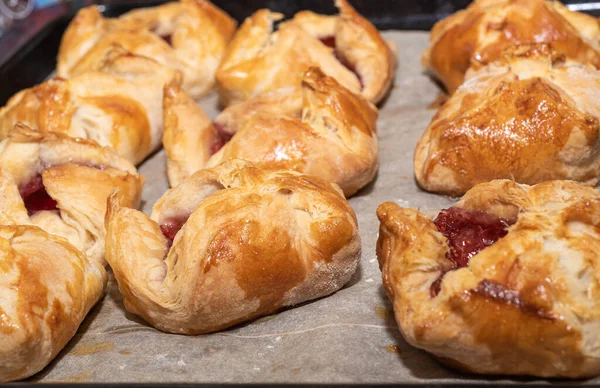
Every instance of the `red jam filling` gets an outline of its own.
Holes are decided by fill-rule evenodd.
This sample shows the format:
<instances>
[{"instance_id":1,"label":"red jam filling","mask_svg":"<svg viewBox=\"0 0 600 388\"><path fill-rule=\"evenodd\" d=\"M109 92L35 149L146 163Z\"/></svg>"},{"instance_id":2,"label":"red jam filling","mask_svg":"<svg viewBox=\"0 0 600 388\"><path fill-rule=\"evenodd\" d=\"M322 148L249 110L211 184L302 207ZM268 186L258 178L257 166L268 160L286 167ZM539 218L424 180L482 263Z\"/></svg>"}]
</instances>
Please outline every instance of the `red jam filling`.
<instances>
[{"instance_id":1,"label":"red jam filling","mask_svg":"<svg viewBox=\"0 0 600 388\"><path fill-rule=\"evenodd\" d=\"M57 210L57 202L49 196L43 184L41 175L37 175L34 179L20 189L20 193L29 216L30 216L37 212L45 210Z\"/></svg>"},{"instance_id":2,"label":"red jam filling","mask_svg":"<svg viewBox=\"0 0 600 388\"><path fill-rule=\"evenodd\" d=\"M467 266L471 257L475 255L485 248L491 245L508 233L508 227L515 223L517 219L506 219L498 217L492 214L481 211L473 211L451 206L451 208L441 211L434 222L439 232L447 238L449 249L446 256L454 265L453 270ZM430 293L433 298L439 293L442 279L445 273L442 273L438 279L431 286Z\"/></svg>"},{"instance_id":3,"label":"red jam filling","mask_svg":"<svg viewBox=\"0 0 600 388\"><path fill-rule=\"evenodd\" d=\"M44 186L41 174L39 174L25 185L19 188L20 193L29 216L41 211L49 210L53 211L58 210L57 203L54 199L49 196ZM107 168L107 166L90 164L75 164L78 166L83 166L103 170Z\"/></svg>"},{"instance_id":4,"label":"red jam filling","mask_svg":"<svg viewBox=\"0 0 600 388\"><path fill-rule=\"evenodd\" d=\"M215 122L213 125L217 132L217 137L211 148L211 154L213 155L219 151L224 145L230 141L233 136L233 134L229 132L221 125Z\"/></svg>"},{"instance_id":5,"label":"red jam filling","mask_svg":"<svg viewBox=\"0 0 600 388\"><path fill-rule=\"evenodd\" d=\"M170 46L172 46L172 35L158 35Z\"/></svg>"},{"instance_id":6,"label":"red jam filling","mask_svg":"<svg viewBox=\"0 0 600 388\"><path fill-rule=\"evenodd\" d=\"M331 48L334 48L335 50L335 36L329 36L320 39L322 43Z\"/></svg>"},{"instance_id":7,"label":"red jam filling","mask_svg":"<svg viewBox=\"0 0 600 388\"><path fill-rule=\"evenodd\" d=\"M169 247L171 246L176 236L179 231L187 221L187 216L186 218L176 219L171 219L164 223L159 226L164 236L167 238Z\"/></svg>"},{"instance_id":8,"label":"red jam filling","mask_svg":"<svg viewBox=\"0 0 600 388\"><path fill-rule=\"evenodd\" d=\"M339 54L336 50L336 40L335 36L328 36L319 39L325 45L329 47L334 49L334 55L337 60L344 66L352 72L353 72L358 79L362 90L364 87L362 77L357 73L356 68L349 63L342 57Z\"/></svg>"}]
</instances>

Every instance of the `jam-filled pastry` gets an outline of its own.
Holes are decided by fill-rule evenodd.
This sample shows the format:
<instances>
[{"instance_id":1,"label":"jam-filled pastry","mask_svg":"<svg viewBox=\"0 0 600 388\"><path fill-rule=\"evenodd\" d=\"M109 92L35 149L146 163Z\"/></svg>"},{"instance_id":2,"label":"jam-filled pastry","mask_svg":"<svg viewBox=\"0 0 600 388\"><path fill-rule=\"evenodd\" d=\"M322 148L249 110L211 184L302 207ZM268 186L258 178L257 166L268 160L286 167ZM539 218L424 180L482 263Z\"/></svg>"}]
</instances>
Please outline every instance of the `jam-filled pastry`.
<instances>
[{"instance_id":1,"label":"jam-filled pastry","mask_svg":"<svg viewBox=\"0 0 600 388\"><path fill-rule=\"evenodd\" d=\"M23 379L38 372L48 365L73 336L89 311L103 295L107 280L106 272L101 264L89 258L62 238L49 234L34 226L0 226L0 293L2 297L0 307L0 383Z\"/></svg>"},{"instance_id":2,"label":"jam-filled pastry","mask_svg":"<svg viewBox=\"0 0 600 388\"><path fill-rule=\"evenodd\" d=\"M341 288L352 276L360 259L361 247L355 214L337 186L320 179L292 172L258 168L245 160L225 161L214 168L201 170L178 186L168 191L155 205L150 218L139 211L120 206L118 199L110 198L107 220L107 259L112 268L128 311L142 317L156 328L168 332L186 334L199 334L217 331L273 312L281 308L328 295Z\"/></svg>"},{"instance_id":3,"label":"jam-filled pastry","mask_svg":"<svg viewBox=\"0 0 600 388\"><path fill-rule=\"evenodd\" d=\"M430 352L443 362L459 369L476 373L578 378L600 375L600 194L592 188L570 181L550 181L531 186L523 185L507 180L496 180L475 186L454 207L444 210L433 220L416 210L404 208L389 202L379 206L376 212L381 223L377 251L385 289L394 306L395 316L403 337L412 345Z\"/></svg>"},{"instance_id":4,"label":"jam-filled pastry","mask_svg":"<svg viewBox=\"0 0 600 388\"><path fill-rule=\"evenodd\" d=\"M282 19L284 15L264 9L257 11L244 22L234 37L217 72L217 79L221 100L225 106L245 101L260 93L288 86L299 86L303 74L309 67L318 66L329 76L333 77L345 87L355 93L359 93L373 103L377 103L386 95L392 84L396 65L395 48L392 43L386 42L371 23L356 12L346 0L335 0L339 11L339 16L326 16L307 11L300 12L292 19L281 24L278 30L274 31L274 23Z\"/></svg>"},{"instance_id":5,"label":"jam-filled pastry","mask_svg":"<svg viewBox=\"0 0 600 388\"><path fill-rule=\"evenodd\" d=\"M213 86L215 81L215 73L227 46L235 31L237 23L228 15L207 0L180 0L155 7L133 10L116 19L105 19L95 5L80 10L63 35L58 57L57 72L58 77L70 78L98 68L107 52L117 45L133 53L151 58L163 65L182 72L184 89L195 98L207 93Z\"/></svg>"},{"instance_id":6,"label":"jam-filled pastry","mask_svg":"<svg viewBox=\"0 0 600 388\"><path fill-rule=\"evenodd\" d=\"M468 7L435 24L430 34L430 45L423 54L422 59L423 66L439 79L449 93L453 93L464 81L465 72L470 68L477 69L500 58L503 51L510 46L549 43L571 60L588 63L600 68L600 23L597 18L570 10L559 2L552 0L476 0Z\"/></svg>"},{"instance_id":7,"label":"jam-filled pastry","mask_svg":"<svg viewBox=\"0 0 600 388\"><path fill-rule=\"evenodd\" d=\"M461 195L476 184L496 179L513 179L520 183L532 184L555 179L569 179L596 186L600 173L600 146L599 127L600 109L597 92L600 88L600 72L591 66L564 61L564 56L554 54L546 44L518 48L505 57L474 73L439 110L417 144L414 161L415 174L420 185L427 190L452 195Z\"/></svg>"},{"instance_id":8,"label":"jam-filled pastry","mask_svg":"<svg viewBox=\"0 0 600 388\"><path fill-rule=\"evenodd\" d=\"M0 138L5 138L16 123L23 123L35 130L60 132L70 136L93 140L103 146L109 145L116 149L120 155L137 164L143 160L161 144L163 126L162 103L164 85L171 81L180 79L179 73L162 66L150 59L132 55L121 50L116 50L109 53L99 71L89 72L69 80L54 78L32 88L19 92L8 101L6 106L0 109Z\"/></svg>"},{"instance_id":9,"label":"jam-filled pastry","mask_svg":"<svg viewBox=\"0 0 600 388\"><path fill-rule=\"evenodd\" d=\"M113 191L118 190L118 196L126 206L138 207L144 178L137 174L135 167L126 160L118 156L112 148L99 146L95 143L81 139L74 139L64 135L53 133L43 134L18 125L0 145L0 225L35 225L52 234L62 236L92 259L99 262L103 262L105 229L104 224L107 198Z\"/></svg>"},{"instance_id":10,"label":"jam-filled pastry","mask_svg":"<svg viewBox=\"0 0 600 388\"><path fill-rule=\"evenodd\" d=\"M213 124L197 105L176 86L168 86L165 92L165 125L164 144L167 155L168 173L171 185L175 186L200 168L215 166L224 160L243 159L271 168L292 170L321 178L339 185L347 196L352 195L372 180L378 167L378 157L376 128L377 110L371 103L347 90L332 78L325 76L318 68L311 68L305 73L301 88L285 88L262 94L246 102L229 107L218 116Z\"/></svg>"}]
</instances>

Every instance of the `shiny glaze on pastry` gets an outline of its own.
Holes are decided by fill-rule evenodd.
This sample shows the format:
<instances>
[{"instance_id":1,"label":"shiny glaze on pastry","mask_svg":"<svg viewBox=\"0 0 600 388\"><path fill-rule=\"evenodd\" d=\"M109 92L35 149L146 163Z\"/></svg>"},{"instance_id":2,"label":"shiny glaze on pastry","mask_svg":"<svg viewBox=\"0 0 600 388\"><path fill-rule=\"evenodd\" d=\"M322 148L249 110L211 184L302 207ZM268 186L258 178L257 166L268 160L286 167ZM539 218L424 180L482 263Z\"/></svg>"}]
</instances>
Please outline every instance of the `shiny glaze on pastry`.
<instances>
[{"instance_id":1,"label":"shiny glaze on pastry","mask_svg":"<svg viewBox=\"0 0 600 388\"><path fill-rule=\"evenodd\" d=\"M104 239L105 233L104 222L107 198L113 191L118 190L118 195L126 206L135 207L139 205L143 181L143 177L138 175L133 165L117 155L113 149L99 146L94 142L78 139L55 133L38 133L19 124L0 145L0 225L35 225L52 234L64 237L75 247L83 251L94 261L104 262Z\"/></svg>"},{"instance_id":2,"label":"shiny glaze on pastry","mask_svg":"<svg viewBox=\"0 0 600 388\"><path fill-rule=\"evenodd\" d=\"M435 24L430 34L430 45L422 56L422 65L441 81L449 93L453 93L463 82L466 70L470 68L477 69L500 58L503 51L513 45L521 45L543 43L550 43L560 52L572 60L591 64L600 69L600 23L595 17L572 11L557 1L541 0L476 0L468 7Z\"/></svg>"},{"instance_id":3,"label":"shiny glaze on pastry","mask_svg":"<svg viewBox=\"0 0 600 388\"><path fill-rule=\"evenodd\" d=\"M109 53L99 71L92 71L70 79L54 78L32 88L19 92L8 101L6 106L0 109L0 138L5 138L16 123L23 123L31 128L44 132L51 131L63 133L70 136L93 140L104 146L109 145L116 149L120 155L137 164L143 160L160 145L163 128L162 106L163 88L168 81L179 80L179 74L162 66L150 59L134 56L119 49Z\"/></svg>"},{"instance_id":4,"label":"shiny glaze on pastry","mask_svg":"<svg viewBox=\"0 0 600 388\"><path fill-rule=\"evenodd\" d=\"M343 286L355 271L361 252L357 223L354 213L337 186L316 178L288 171L261 169L245 161L225 161L216 167L199 171L181 184L170 190L155 204L150 218L139 211L120 206L118 199L111 198L107 218L107 259L113 270L128 311L142 317L156 328L170 333L197 334L217 331L273 312L279 309L330 294Z\"/></svg>"},{"instance_id":5,"label":"shiny glaze on pastry","mask_svg":"<svg viewBox=\"0 0 600 388\"><path fill-rule=\"evenodd\" d=\"M105 19L95 5L80 10L67 29L63 37L58 55L57 76L65 78L70 78L98 68L107 52L117 46L132 53L150 58L165 66L183 72L183 88L195 98L205 95L213 86L215 81L215 73L226 48L236 29L236 22L224 12L206 0L183 0L154 7L133 10L116 19Z\"/></svg>"},{"instance_id":6,"label":"shiny glaze on pastry","mask_svg":"<svg viewBox=\"0 0 600 388\"><path fill-rule=\"evenodd\" d=\"M463 85L439 110L417 144L414 161L415 175L420 185L427 190L452 195L461 195L476 184L500 178L513 179L520 183L532 184L555 179L570 179L593 185L598 183L600 172L600 146L599 129L600 107L597 102L600 97L600 71L590 66L564 61L564 57L553 52L545 45L519 47L508 53L506 57L472 73Z\"/></svg>"},{"instance_id":7,"label":"shiny glaze on pastry","mask_svg":"<svg viewBox=\"0 0 600 388\"><path fill-rule=\"evenodd\" d=\"M2 300L0 307L0 383L23 379L40 371L51 361L75 334L80 324L92 307L103 295L107 280L106 272L101 264L88 258L65 240L47 233L34 226L0 226L0 293Z\"/></svg>"},{"instance_id":8,"label":"shiny glaze on pastry","mask_svg":"<svg viewBox=\"0 0 600 388\"><path fill-rule=\"evenodd\" d=\"M378 158L376 128L377 110L371 103L345 89L334 79L325 75L318 68L311 68L304 74L301 88L286 88L260 95L246 102L229 107L216 118L214 125L195 103L178 88L169 86L165 93L165 128L164 143L167 155L169 179L173 187L199 169L214 166L225 160L244 159L273 169L287 169L318 177L339 185L347 196L352 195L372 180L378 167Z\"/></svg>"},{"instance_id":9,"label":"shiny glaze on pastry","mask_svg":"<svg viewBox=\"0 0 600 388\"><path fill-rule=\"evenodd\" d=\"M600 374L600 194L592 188L570 181L551 181L532 186L522 185L506 180L497 180L475 186L455 206L466 211L485 213L495 217L514 220L512 226L507 225L507 234L470 257L466 265L458 266L447 256L450 249L447 238L440 232L432 220L416 210L404 208L389 202L379 206L377 214L381 223L377 251L385 288L394 305L395 316L402 334L409 343L433 354L447 364L469 372L490 374L531 375L543 377L590 377ZM439 282L437 292L430 292L435 282Z\"/></svg>"},{"instance_id":10,"label":"shiny glaze on pastry","mask_svg":"<svg viewBox=\"0 0 600 388\"><path fill-rule=\"evenodd\" d=\"M334 78L341 84L352 92L359 93L373 103L379 102L387 93L391 86L396 66L396 58L395 49L392 44L385 41L371 23L356 12L346 0L335 0L340 13L338 16L326 16L307 11L300 12L292 19L281 24L278 30L274 31L274 23L283 19L283 15L263 9L256 12L244 22L234 37L217 72L217 80L222 104L226 106L245 101L261 93L289 86L298 87L304 73L310 67L320 67L325 74Z\"/></svg>"}]
</instances>

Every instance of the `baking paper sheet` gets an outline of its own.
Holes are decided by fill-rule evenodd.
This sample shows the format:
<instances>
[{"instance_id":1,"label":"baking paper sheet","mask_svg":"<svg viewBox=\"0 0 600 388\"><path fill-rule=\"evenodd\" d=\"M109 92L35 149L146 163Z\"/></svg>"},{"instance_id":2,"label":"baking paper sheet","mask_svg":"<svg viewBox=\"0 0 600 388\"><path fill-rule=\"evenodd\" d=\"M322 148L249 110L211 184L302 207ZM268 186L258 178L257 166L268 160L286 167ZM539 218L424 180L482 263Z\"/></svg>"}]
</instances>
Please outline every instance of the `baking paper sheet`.
<instances>
[{"instance_id":1,"label":"baking paper sheet","mask_svg":"<svg viewBox=\"0 0 600 388\"><path fill-rule=\"evenodd\" d=\"M413 175L413 151L417 141L435 112L427 107L439 96L438 88L421 71L420 56L427 43L428 33L388 31L383 35L397 44L400 58L394 88L382 107L378 124L380 167L376 180L350 200L359 220L363 251L360 266L349 284L337 293L219 333L194 337L161 333L125 311L120 293L112 276L106 296L90 313L73 339L50 366L34 377L34 381L53 382L296 382L435 383L482 382L497 383L535 381L531 379L512 380L464 375L446 368L425 353L408 345L399 334L389 302L384 292L375 252L379 224L375 214L376 206L385 201L394 201L402 206L431 211L453 205L452 199L423 192L417 187ZM147 181L143 195L143 210L149 214L154 203L168 189L164 154L161 150L139 168ZM207 113L214 118L218 112L214 94L201 102ZM577 383L600 383L600 379Z\"/></svg>"}]
</instances>

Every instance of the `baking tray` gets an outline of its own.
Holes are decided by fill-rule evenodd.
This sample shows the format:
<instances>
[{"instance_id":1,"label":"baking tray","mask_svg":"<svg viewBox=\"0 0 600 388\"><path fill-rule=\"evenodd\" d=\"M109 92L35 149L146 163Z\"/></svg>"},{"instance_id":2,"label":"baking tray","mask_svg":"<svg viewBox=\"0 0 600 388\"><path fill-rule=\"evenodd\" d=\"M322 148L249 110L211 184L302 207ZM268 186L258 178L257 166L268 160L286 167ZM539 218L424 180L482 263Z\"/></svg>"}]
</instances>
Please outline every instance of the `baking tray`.
<instances>
[{"instance_id":1,"label":"baking tray","mask_svg":"<svg viewBox=\"0 0 600 388\"><path fill-rule=\"evenodd\" d=\"M575 381L554 380L550 381L528 378L486 377L462 374L443 366L427 354L408 345L398 332L390 303L385 295L375 255L378 224L375 214L376 206L385 201L394 201L403 206L419 208L426 212L451 206L455 200L421 191L413 180L412 155L416 142L435 111L429 108L438 96L438 88L422 73L419 58L428 41L428 33L423 31L387 31L382 34L398 46L400 63L392 92L381 108L378 124L380 167L377 178L349 201L357 213L363 244L363 254L359 268L347 286L335 294L215 334L192 337L161 333L125 311L121 296L112 277L105 297L90 313L75 336L51 364L27 382L69 383L74 384L104 382L130 383L135 382L155 383L196 382L210 386L216 383L324 383L397 384L435 386L470 386L522 384L533 385L598 385L600 379ZM38 82L26 77L38 77L40 82L53 71L57 46L67 19L55 23L25 50L7 62L8 71L0 74L0 89L15 87L19 75L24 88ZM421 15L416 19L425 20L424 14L402 12L417 2L385 1L367 3L354 0L354 4L379 25L399 29L412 26L411 15ZM148 213L154 203L167 189L164 152L160 151L140 166L139 172L146 177L142 210ZM324 1L261 1L241 1L236 4L214 1L237 17L243 17L253 9L263 6L293 14L295 10L309 8L321 12L332 10L323 6ZM218 112L216 94L199 101L209 116L214 118ZM105 14L114 16L131 8L133 3L105 6ZM30 75L24 70L28 65L34 72ZM441 0L421 4L443 4ZM373 4L383 7L376 13Z\"/></svg>"}]
</instances>

